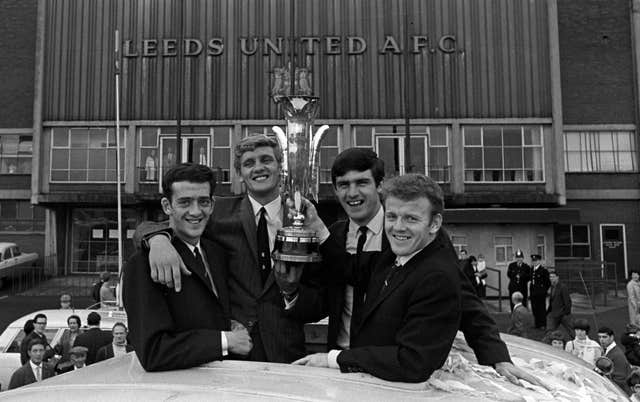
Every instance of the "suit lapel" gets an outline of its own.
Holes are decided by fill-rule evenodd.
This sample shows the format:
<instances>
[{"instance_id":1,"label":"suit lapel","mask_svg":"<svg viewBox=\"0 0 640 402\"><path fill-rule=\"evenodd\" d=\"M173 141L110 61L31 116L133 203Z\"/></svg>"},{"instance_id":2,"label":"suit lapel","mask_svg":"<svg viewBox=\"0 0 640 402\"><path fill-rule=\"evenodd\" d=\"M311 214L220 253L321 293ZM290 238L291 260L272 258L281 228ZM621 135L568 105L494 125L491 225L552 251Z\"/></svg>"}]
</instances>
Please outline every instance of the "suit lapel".
<instances>
[{"instance_id":1,"label":"suit lapel","mask_svg":"<svg viewBox=\"0 0 640 402\"><path fill-rule=\"evenodd\" d=\"M215 252L213 248L209 243L201 242L201 245L205 250L207 260L214 284L216 287L218 298L223 306L228 306L228 300L227 287L225 284L226 279L220 269L217 268L216 261L212 258L215 256Z\"/></svg>"},{"instance_id":2,"label":"suit lapel","mask_svg":"<svg viewBox=\"0 0 640 402\"><path fill-rule=\"evenodd\" d=\"M258 253L257 246L257 227L255 221L255 216L248 196L245 196L242 200L240 206L240 218L250 250L252 256L255 261L254 265L257 271L257 257Z\"/></svg>"},{"instance_id":3,"label":"suit lapel","mask_svg":"<svg viewBox=\"0 0 640 402\"><path fill-rule=\"evenodd\" d=\"M191 252L187 246L181 239L175 238L173 242L174 246L178 252L189 269L191 271L202 281L209 290L213 293L210 282L206 276L205 272L200 264L195 261L195 255Z\"/></svg>"}]
</instances>

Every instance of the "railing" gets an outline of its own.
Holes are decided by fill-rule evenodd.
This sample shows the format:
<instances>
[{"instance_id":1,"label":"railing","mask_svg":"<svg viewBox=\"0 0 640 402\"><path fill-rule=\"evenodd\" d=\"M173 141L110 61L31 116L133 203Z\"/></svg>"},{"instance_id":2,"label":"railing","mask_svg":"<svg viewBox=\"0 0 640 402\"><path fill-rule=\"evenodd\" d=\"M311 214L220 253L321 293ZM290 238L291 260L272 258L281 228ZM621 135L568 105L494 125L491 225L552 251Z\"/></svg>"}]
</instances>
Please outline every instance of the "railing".
<instances>
[{"instance_id":1,"label":"railing","mask_svg":"<svg viewBox=\"0 0 640 402\"><path fill-rule=\"evenodd\" d=\"M488 284L489 282L487 279L487 283L486 288L492 290L497 291L498 303L498 311L502 313L502 271L498 269L487 267L486 266L486 270L491 273L495 273L497 276L497 287Z\"/></svg>"},{"instance_id":2,"label":"railing","mask_svg":"<svg viewBox=\"0 0 640 402\"><path fill-rule=\"evenodd\" d=\"M600 299L597 295L602 294L602 304L607 307L609 290L613 288L616 297L618 297L618 286L620 285L617 273L616 264L602 261L590 261L576 261L558 262L555 268L559 275L561 281L565 283L569 288L570 292L586 293L590 300L590 303L593 309Z\"/></svg>"}]
</instances>

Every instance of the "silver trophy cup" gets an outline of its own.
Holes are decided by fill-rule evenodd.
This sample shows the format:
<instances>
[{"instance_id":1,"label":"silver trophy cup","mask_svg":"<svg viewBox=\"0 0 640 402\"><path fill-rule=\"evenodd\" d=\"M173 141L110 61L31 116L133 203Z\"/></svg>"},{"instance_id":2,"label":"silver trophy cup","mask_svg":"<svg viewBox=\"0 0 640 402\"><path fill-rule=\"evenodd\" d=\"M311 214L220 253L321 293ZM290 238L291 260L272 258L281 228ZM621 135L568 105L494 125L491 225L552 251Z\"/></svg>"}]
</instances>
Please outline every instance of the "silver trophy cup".
<instances>
[{"instance_id":1,"label":"silver trophy cup","mask_svg":"<svg viewBox=\"0 0 640 402\"><path fill-rule=\"evenodd\" d=\"M296 96L279 96L276 101L281 104L287 124L286 133L276 126L272 128L275 133L283 153L283 199L293 199L293 221L291 225L278 230L276 237L273 255L274 260L300 263L320 261L319 242L315 232L304 227L305 214L303 210L302 197L317 200L318 190L318 179L319 145L326 131L329 127L325 125L321 126L314 134L312 124L318 112L318 97L298 95Z\"/></svg>"}]
</instances>

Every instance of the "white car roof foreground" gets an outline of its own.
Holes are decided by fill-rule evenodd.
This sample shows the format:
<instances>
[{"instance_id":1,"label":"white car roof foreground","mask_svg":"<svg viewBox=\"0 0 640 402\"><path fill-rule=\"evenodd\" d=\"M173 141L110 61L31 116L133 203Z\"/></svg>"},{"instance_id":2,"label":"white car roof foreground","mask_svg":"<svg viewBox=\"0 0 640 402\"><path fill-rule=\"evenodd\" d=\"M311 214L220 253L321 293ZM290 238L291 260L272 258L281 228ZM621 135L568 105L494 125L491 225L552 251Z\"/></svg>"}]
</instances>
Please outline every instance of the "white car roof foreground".
<instances>
[{"instance_id":1,"label":"white car roof foreground","mask_svg":"<svg viewBox=\"0 0 640 402\"><path fill-rule=\"evenodd\" d=\"M591 370L588 365L570 355L539 343L503 334L515 363L555 389L552 393L535 386L520 387L512 384L497 375L492 368L477 365L463 338L459 333L447 363L426 382L416 384L387 382L363 373L342 373L333 369L295 366L284 364L237 361L214 362L192 369L150 373L144 371L133 352L121 357L98 363L81 370L54 377L39 383L0 394L0 401L23 401L44 400L48 402L65 401L142 401L196 401L213 399L238 401L267 400L280 401L284 400L315 401L333 400L350 401L428 400L435 401L553 401L557 400L576 401L627 401L626 395L609 381Z\"/></svg>"},{"instance_id":2,"label":"white car roof foreground","mask_svg":"<svg viewBox=\"0 0 640 402\"><path fill-rule=\"evenodd\" d=\"M67 318L72 315L76 315L80 317L83 326L87 326L87 316L92 312L96 312L100 314L101 318L100 328L110 330L115 322L122 322L127 324L127 317L126 312L115 310L102 310L80 309L48 309L33 312L23 316L9 324L6 328L23 328L26 321L33 318L40 313L45 314L47 318L47 327L52 328L67 328Z\"/></svg>"},{"instance_id":3,"label":"white car roof foreground","mask_svg":"<svg viewBox=\"0 0 640 402\"><path fill-rule=\"evenodd\" d=\"M16 243L8 242L0 242L0 249L4 249L10 246L16 246Z\"/></svg>"}]
</instances>

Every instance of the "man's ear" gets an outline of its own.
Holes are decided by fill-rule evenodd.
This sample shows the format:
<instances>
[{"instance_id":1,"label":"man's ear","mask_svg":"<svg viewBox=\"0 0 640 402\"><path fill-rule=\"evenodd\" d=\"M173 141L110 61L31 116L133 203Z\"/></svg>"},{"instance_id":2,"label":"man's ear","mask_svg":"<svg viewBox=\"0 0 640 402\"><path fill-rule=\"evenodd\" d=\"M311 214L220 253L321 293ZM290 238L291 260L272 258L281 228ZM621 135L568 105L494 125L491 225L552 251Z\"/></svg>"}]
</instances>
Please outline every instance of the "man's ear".
<instances>
[{"instance_id":1,"label":"man's ear","mask_svg":"<svg viewBox=\"0 0 640 402\"><path fill-rule=\"evenodd\" d=\"M163 211L166 215L170 215L171 214L173 210L171 206L171 202L165 197L164 196L161 200L161 204Z\"/></svg>"},{"instance_id":2,"label":"man's ear","mask_svg":"<svg viewBox=\"0 0 640 402\"><path fill-rule=\"evenodd\" d=\"M431 224L429 229L429 233L432 234L436 234L439 229L441 228L443 219L441 214L439 213L434 215L433 215Z\"/></svg>"}]
</instances>

